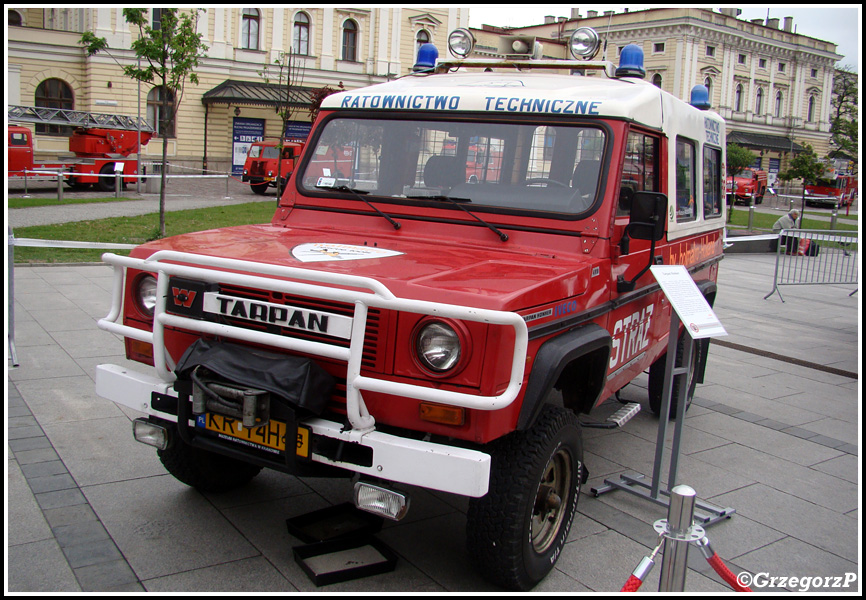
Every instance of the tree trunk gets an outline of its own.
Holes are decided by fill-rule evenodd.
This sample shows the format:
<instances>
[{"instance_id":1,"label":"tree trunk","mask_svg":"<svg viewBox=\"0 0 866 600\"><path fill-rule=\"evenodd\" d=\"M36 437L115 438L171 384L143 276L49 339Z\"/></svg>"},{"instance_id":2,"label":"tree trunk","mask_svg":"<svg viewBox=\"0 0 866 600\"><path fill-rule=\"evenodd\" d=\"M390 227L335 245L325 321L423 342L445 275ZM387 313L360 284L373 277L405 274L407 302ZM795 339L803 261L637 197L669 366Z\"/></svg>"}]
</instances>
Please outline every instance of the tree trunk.
<instances>
[{"instance_id":1,"label":"tree trunk","mask_svg":"<svg viewBox=\"0 0 866 600\"><path fill-rule=\"evenodd\" d=\"M160 191L159 210L159 234L160 238L164 238L166 234L165 229L165 205L166 183L167 157L167 133L169 125L172 119L168 106L168 90L164 84L161 91L163 96L161 121L163 121L162 134L162 162Z\"/></svg>"}]
</instances>

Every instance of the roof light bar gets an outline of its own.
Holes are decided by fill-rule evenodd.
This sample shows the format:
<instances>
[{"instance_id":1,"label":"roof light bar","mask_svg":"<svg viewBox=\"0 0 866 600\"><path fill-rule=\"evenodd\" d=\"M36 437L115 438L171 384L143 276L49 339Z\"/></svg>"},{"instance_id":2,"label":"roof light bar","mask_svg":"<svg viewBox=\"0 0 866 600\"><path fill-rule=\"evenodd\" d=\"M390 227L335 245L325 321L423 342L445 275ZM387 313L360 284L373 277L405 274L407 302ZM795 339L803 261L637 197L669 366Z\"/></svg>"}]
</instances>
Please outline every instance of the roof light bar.
<instances>
[{"instance_id":1,"label":"roof light bar","mask_svg":"<svg viewBox=\"0 0 866 600\"><path fill-rule=\"evenodd\" d=\"M593 29L586 27L581 27L574 31L569 38L568 47L570 52L575 59L590 59L597 52L600 45L600 40L598 35Z\"/></svg>"}]
</instances>

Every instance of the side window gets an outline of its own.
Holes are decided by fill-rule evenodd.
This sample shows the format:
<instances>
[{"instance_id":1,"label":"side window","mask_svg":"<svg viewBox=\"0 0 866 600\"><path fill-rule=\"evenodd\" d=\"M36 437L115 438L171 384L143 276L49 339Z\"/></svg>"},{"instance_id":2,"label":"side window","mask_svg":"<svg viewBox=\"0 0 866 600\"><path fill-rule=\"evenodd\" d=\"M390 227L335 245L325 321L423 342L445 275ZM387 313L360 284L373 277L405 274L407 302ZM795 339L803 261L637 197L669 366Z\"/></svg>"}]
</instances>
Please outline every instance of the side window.
<instances>
[{"instance_id":1,"label":"side window","mask_svg":"<svg viewBox=\"0 0 866 600\"><path fill-rule=\"evenodd\" d=\"M638 191L660 191L658 180L658 138L638 132L631 131L628 135L620 185L620 194L617 209L617 216L629 215L632 195Z\"/></svg>"},{"instance_id":2,"label":"side window","mask_svg":"<svg viewBox=\"0 0 866 600\"><path fill-rule=\"evenodd\" d=\"M704 218L720 217L722 212L723 193L721 175L721 149L705 146L703 150L703 177L704 185L703 194L704 210Z\"/></svg>"},{"instance_id":3,"label":"side window","mask_svg":"<svg viewBox=\"0 0 866 600\"><path fill-rule=\"evenodd\" d=\"M10 134L10 145L15 146L28 146L28 140L26 134L14 132Z\"/></svg>"},{"instance_id":4,"label":"side window","mask_svg":"<svg viewBox=\"0 0 866 600\"><path fill-rule=\"evenodd\" d=\"M696 220L696 183L695 179L696 167L696 151L694 142L678 137L676 143L676 221L681 222Z\"/></svg>"}]
</instances>

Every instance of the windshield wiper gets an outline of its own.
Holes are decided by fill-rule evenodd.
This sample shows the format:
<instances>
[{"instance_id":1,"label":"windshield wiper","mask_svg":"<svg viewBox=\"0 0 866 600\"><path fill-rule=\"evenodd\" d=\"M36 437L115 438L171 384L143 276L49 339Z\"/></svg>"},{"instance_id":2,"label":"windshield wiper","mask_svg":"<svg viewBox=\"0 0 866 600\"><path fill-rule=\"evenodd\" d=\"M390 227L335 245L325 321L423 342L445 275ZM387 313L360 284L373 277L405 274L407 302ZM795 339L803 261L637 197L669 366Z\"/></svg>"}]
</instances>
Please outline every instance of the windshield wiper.
<instances>
[{"instance_id":1,"label":"windshield wiper","mask_svg":"<svg viewBox=\"0 0 866 600\"><path fill-rule=\"evenodd\" d=\"M361 195L370 193L365 190L357 190L344 185L330 186L317 184L315 187L322 189L327 189L342 192L347 192L353 195L358 199L362 201L384 218L393 226L395 230L399 230L402 226L388 215L378 208L368 200Z\"/></svg>"},{"instance_id":2,"label":"windshield wiper","mask_svg":"<svg viewBox=\"0 0 866 600\"><path fill-rule=\"evenodd\" d=\"M467 198L455 198L445 195L433 195L431 196L413 195L406 198L432 200L441 201L448 201L462 210L478 221L499 236L500 240L504 242L509 240L509 236L493 225L487 222L463 206L461 202L469 203L471 200Z\"/></svg>"}]
</instances>

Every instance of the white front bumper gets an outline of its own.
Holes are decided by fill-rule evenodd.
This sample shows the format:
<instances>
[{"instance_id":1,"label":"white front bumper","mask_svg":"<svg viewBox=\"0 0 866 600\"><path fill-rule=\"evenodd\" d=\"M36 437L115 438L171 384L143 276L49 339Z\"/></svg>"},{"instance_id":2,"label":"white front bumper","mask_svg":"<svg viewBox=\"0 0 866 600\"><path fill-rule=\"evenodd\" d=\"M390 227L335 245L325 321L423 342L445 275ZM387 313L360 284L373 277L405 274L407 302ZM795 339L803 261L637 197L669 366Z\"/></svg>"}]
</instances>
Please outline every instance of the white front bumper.
<instances>
[{"instance_id":1,"label":"white front bumper","mask_svg":"<svg viewBox=\"0 0 866 600\"><path fill-rule=\"evenodd\" d=\"M313 461L388 480L471 497L481 497L487 493L490 468L490 455L479 451L409 439L372 430L365 431L351 430L344 431L343 424L318 418L301 421L316 435L360 444L373 450L373 464L369 467L334 461L316 454L311 455ZM153 392L176 397L172 385L157 377L140 373L112 364L97 365L96 376L96 391L98 395L116 403L164 420L176 422L178 417L152 409L150 400Z\"/></svg>"}]
</instances>

